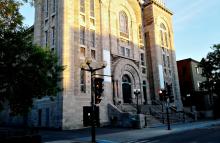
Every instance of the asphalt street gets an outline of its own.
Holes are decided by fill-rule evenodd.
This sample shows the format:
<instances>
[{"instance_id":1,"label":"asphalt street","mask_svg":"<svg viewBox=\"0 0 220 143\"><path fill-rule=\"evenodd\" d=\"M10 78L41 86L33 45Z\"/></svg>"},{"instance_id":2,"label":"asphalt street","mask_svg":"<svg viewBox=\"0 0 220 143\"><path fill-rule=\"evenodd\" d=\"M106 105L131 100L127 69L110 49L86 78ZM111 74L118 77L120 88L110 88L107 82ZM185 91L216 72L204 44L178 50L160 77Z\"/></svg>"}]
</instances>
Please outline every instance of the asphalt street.
<instances>
[{"instance_id":1,"label":"asphalt street","mask_svg":"<svg viewBox=\"0 0 220 143\"><path fill-rule=\"evenodd\" d=\"M160 136L152 138L143 139L130 141L125 143L220 143L220 126L210 126L212 127L207 127L199 129L197 129L186 131L180 133L176 133Z\"/></svg>"},{"instance_id":2,"label":"asphalt street","mask_svg":"<svg viewBox=\"0 0 220 143\"><path fill-rule=\"evenodd\" d=\"M120 128L102 127L96 129L96 137L99 142L100 143L156 143L220 143L220 120L215 120L211 121L202 121L189 123L185 123L175 124L171 125L171 130L167 130L167 126L165 125L157 127L149 128L138 129ZM91 141L91 128L84 128L84 129L65 131L43 130L39 131L42 136L43 142L48 143L72 143L77 141L77 143L87 143Z\"/></svg>"}]
</instances>

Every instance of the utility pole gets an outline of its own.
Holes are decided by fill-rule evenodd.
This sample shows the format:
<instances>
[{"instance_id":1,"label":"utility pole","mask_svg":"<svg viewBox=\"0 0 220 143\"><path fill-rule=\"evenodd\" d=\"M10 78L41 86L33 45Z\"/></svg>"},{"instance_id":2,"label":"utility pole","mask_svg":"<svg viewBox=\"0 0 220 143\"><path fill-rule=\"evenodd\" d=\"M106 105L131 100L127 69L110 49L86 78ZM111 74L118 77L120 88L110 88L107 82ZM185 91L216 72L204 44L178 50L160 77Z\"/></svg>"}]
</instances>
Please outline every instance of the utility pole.
<instances>
[{"instance_id":1,"label":"utility pole","mask_svg":"<svg viewBox=\"0 0 220 143\"><path fill-rule=\"evenodd\" d=\"M167 101L166 106L167 120L168 131L169 130L171 130L170 123L169 110L169 101Z\"/></svg>"}]
</instances>

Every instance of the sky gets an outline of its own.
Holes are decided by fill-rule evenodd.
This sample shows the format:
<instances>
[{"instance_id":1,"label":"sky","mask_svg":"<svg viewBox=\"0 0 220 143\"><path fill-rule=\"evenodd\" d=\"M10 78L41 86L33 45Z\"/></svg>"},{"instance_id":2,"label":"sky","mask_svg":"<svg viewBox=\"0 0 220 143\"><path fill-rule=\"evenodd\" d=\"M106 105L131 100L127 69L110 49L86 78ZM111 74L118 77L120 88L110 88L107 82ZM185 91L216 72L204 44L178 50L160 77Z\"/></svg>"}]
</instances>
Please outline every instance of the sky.
<instances>
[{"instance_id":1,"label":"sky","mask_svg":"<svg viewBox=\"0 0 220 143\"><path fill-rule=\"evenodd\" d=\"M176 57L178 61L183 59L190 58L200 61L202 57L206 57L207 53L211 51L210 47L216 44L220 43L220 0L164 0L167 8L173 12L173 19L174 39L174 43L176 51ZM34 21L34 8L27 4L22 7L20 11L25 18L24 23L27 25L33 25Z\"/></svg>"}]
</instances>

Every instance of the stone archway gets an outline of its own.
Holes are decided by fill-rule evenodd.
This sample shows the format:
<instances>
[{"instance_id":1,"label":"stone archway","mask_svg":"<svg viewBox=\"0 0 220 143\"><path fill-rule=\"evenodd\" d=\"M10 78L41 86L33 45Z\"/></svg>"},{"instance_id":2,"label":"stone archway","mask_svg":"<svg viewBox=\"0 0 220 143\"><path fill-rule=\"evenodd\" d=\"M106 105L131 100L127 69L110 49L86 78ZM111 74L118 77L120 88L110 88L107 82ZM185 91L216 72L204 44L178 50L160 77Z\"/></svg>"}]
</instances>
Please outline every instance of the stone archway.
<instances>
[{"instance_id":1,"label":"stone archway","mask_svg":"<svg viewBox=\"0 0 220 143\"><path fill-rule=\"evenodd\" d=\"M142 79L141 74L137 66L133 61L126 59L119 59L115 64L115 65L112 72L113 78L114 84L113 82L114 88L114 102L117 103L133 103L136 101L134 96L133 94L134 88L141 89L141 93L142 92L142 88L141 83ZM142 96L141 100L141 102L144 100ZM140 94L142 95L142 93Z\"/></svg>"}]
</instances>

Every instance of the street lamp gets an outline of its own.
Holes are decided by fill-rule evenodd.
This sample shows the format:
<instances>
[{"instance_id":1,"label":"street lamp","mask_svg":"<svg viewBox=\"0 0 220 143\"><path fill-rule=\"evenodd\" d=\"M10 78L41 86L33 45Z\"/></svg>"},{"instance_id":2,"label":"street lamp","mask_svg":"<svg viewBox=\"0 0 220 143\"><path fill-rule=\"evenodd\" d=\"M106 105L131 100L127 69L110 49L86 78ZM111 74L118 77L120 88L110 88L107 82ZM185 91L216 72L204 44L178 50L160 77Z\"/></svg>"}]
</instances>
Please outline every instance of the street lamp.
<instances>
[{"instance_id":1,"label":"street lamp","mask_svg":"<svg viewBox=\"0 0 220 143\"><path fill-rule=\"evenodd\" d=\"M96 107L95 103L94 88L94 81L93 76L95 73L95 72L104 68L108 65L107 64L106 62L101 63L101 66L97 68L93 68L91 65L92 61L90 58L86 58L85 61L85 63L82 63L81 66L81 70L87 71L90 72L91 76L91 109L92 107L91 116L91 120L92 124L91 125L91 129L92 143L96 143L96 137L95 122L95 111Z\"/></svg>"},{"instance_id":2,"label":"street lamp","mask_svg":"<svg viewBox=\"0 0 220 143\"><path fill-rule=\"evenodd\" d=\"M137 110L137 114L141 113L140 112L138 105L138 97L140 93L140 89L134 89L134 93L136 97L137 101L137 108L136 106Z\"/></svg>"},{"instance_id":3,"label":"street lamp","mask_svg":"<svg viewBox=\"0 0 220 143\"><path fill-rule=\"evenodd\" d=\"M189 102L190 110L192 113L192 105L193 107L191 96L192 95L188 94L185 96L187 97Z\"/></svg>"}]
</instances>

